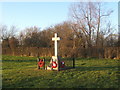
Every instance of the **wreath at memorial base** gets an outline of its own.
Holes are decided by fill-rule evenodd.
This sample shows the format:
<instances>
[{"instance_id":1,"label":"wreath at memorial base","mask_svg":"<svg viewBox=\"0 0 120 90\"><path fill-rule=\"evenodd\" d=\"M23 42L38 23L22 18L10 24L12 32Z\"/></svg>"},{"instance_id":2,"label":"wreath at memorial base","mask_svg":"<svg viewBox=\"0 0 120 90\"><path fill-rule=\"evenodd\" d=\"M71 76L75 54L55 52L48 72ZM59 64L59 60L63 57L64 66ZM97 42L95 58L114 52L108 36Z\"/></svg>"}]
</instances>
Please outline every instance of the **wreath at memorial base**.
<instances>
[{"instance_id":1,"label":"wreath at memorial base","mask_svg":"<svg viewBox=\"0 0 120 90\"><path fill-rule=\"evenodd\" d=\"M57 67L57 63L56 62L52 62L52 68L56 68Z\"/></svg>"},{"instance_id":2,"label":"wreath at memorial base","mask_svg":"<svg viewBox=\"0 0 120 90\"><path fill-rule=\"evenodd\" d=\"M61 66L59 67L64 68L65 66L65 62L63 60L61 63Z\"/></svg>"},{"instance_id":3,"label":"wreath at memorial base","mask_svg":"<svg viewBox=\"0 0 120 90\"><path fill-rule=\"evenodd\" d=\"M42 60L38 62L38 66L41 67L45 66L44 65L44 60L43 62Z\"/></svg>"}]
</instances>

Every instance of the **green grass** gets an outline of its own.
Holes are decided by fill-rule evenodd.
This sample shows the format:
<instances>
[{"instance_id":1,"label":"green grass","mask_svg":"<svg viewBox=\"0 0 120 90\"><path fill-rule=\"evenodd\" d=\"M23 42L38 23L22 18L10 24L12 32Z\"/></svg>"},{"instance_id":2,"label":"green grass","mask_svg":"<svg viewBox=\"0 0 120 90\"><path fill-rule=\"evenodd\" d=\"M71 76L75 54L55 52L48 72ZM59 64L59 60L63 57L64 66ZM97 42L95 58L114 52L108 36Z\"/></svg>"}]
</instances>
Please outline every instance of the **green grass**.
<instances>
[{"instance_id":1,"label":"green grass","mask_svg":"<svg viewBox=\"0 0 120 90\"><path fill-rule=\"evenodd\" d=\"M2 59L2 81L2 87L5 88L119 88L119 84L118 79L119 81L118 75L119 77L120 73L118 70L118 65L120 60L104 59L93 59L95 58L88 59L80 58L75 61L76 67L77 68L59 71L54 71L38 70L37 67L36 61L36 57L27 57L9 56L3 56Z\"/></svg>"}]
</instances>

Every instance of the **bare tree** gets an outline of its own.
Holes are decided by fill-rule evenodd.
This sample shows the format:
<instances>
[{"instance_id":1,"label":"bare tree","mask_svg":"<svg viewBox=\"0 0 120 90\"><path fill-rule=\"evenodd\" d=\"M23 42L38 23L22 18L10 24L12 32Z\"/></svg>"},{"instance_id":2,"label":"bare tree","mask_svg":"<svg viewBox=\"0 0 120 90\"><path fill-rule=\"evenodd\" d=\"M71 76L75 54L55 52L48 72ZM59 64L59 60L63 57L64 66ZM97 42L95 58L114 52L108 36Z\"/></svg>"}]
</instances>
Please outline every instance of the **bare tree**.
<instances>
[{"instance_id":1,"label":"bare tree","mask_svg":"<svg viewBox=\"0 0 120 90\"><path fill-rule=\"evenodd\" d=\"M11 26L8 30L8 27L5 25L1 25L0 28L1 35L0 36L0 41L2 42L2 46L5 47L9 47L10 46L9 43L10 45L9 40L10 38L15 37L17 30L15 26Z\"/></svg>"},{"instance_id":2,"label":"bare tree","mask_svg":"<svg viewBox=\"0 0 120 90\"><path fill-rule=\"evenodd\" d=\"M22 41L24 45L25 46L30 47L28 46L32 46L32 47L37 45L35 44L39 44L36 42L40 42L39 41L38 37L39 39L38 34L38 33L40 29L41 28L39 28L35 26L34 27L26 28L24 31L24 38L23 37L23 33L21 33L21 37L20 35L21 39L23 39Z\"/></svg>"},{"instance_id":3,"label":"bare tree","mask_svg":"<svg viewBox=\"0 0 120 90\"><path fill-rule=\"evenodd\" d=\"M23 31L22 30L19 34L18 38L19 42L19 45L22 46L23 46L24 42L23 44L23 41L25 37L25 35Z\"/></svg>"},{"instance_id":4,"label":"bare tree","mask_svg":"<svg viewBox=\"0 0 120 90\"><path fill-rule=\"evenodd\" d=\"M99 39L101 35L100 34L101 30L100 32L101 27L100 29L101 26L102 18L110 16L110 15L113 11L114 10L110 10L105 13L103 12L104 10L102 8L102 4L100 3L98 3L97 13L98 12L96 15L97 17L97 33L96 42L96 46L99 46ZM111 24L112 23L108 22L108 26L109 30L107 30L107 29L103 31L105 32L104 35L106 34L109 34L110 32L111 26L110 28Z\"/></svg>"},{"instance_id":5,"label":"bare tree","mask_svg":"<svg viewBox=\"0 0 120 90\"><path fill-rule=\"evenodd\" d=\"M74 27L74 31L79 32L81 33L79 34L84 34L85 38L86 36L86 41L88 45L88 47L91 47L92 45L92 40L94 35L96 35L96 45L97 47L99 40L99 38L100 34L99 36L101 26L102 18L105 17L109 16L113 11L111 10L104 13L102 7L102 3L96 2L82 2L78 3L75 3L71 6L70 11L70 13L73 19L73 22L75 22L75 25L72 27Z\"/></svg>"},{"instance_id":6,"label":"bare tree","mask_svg":"<svg viewBox=\"0 0 120 90\"><path fill-rule=\"evenodd\" d=\"M8 27L4 25L0 25L0 30L1 34L0 37L1 41L5 39L9 38L9 34L7 28Z\"/></svg>"},{"instance_id":7,"label":"bare tree","mask_svg":"<svg viewBox=\"0 0 120 90\"><path fill-rule=\"evenodd\" d=\"M15 55L15 51L17 46L18 46L19 41L14 37L10 37L9 40L9 44L12 51L13 55Z\"/></svg>"}]
</instances>

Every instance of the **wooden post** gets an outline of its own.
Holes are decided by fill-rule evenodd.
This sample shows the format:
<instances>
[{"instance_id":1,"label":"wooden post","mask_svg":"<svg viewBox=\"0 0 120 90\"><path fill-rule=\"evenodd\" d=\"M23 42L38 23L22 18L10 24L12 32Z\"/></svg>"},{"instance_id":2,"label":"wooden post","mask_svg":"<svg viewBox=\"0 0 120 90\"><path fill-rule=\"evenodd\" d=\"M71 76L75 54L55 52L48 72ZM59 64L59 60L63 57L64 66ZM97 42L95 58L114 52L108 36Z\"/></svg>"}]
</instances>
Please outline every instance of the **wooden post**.
<instances>
[{"instance_id":1,"label":"wooden post","mask_svg":"<svg viewBox=\"0 0 120 90\"><path fill-rule=\"evenodd\" d=\"M39 58L38 56L37 61L37 68L40 69L39 65L38 67Z\"/></svg>"},{"instance_id":2,"label":"wooden post","mask_svg":"<svg viewBox=\"0 0 120 90\"><path fill-rule=\"evenodd\" d=\"M44 70L45 68L45 58L43 59L44 65Z\"/></svg>"},{"instance_id":3,"label":"wooden post","mask_svg":"<svg viewBox=\"0 0 120 90\"><path fill-rule=\"evenodd\" d=\"M73 56L73 68L75 68L75 58Z\"/></svg>"},{"instance_id":4,"label":"wooden post","mask_svg":"<svg viewBox=\"0 0 120 90\"><path fill-rule=\"evenodd\" d=\"M52 66L52 62L51 65L51 70L53 70ZM52 61L53 63L53 58Z\"/></svg>"},{"instance_id":5,"label":"wooden post","mask_svg":"<svg viewBox=\"0 0 120 90\"><path fill-rule=\"evenodd\" d=\"M60 71L60 57L57 57L58 63L58 71Z\"/></svg>"}]
</instances>

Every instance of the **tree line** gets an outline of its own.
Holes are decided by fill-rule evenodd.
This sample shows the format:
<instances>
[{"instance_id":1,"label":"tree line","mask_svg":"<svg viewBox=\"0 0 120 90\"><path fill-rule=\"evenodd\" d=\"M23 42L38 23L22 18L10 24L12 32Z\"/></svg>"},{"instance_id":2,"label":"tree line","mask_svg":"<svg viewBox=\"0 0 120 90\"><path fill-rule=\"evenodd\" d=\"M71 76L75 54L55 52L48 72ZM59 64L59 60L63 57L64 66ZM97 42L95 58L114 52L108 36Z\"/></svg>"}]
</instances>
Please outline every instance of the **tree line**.
<instances>
[{"instance_id":1,"label":"tree line","mask_svg":"<svg viewBox=\"0 0 120 90\"><path fill-rule=\"evenodd\" d=\"M70 19L68 20L42 30L38 27L35 26L26 28L20 32L17 32L17 27L13 26L12 25L9 29L7 26L3 25L0 26L1 36L1 43L3 48L10 48L14 50L17 47L35 47L52 48L54 44L51 39L54 35L55 32L59 34L57 35L62 38L61 39L59 42L59 49L63 51L65 52L63 53L69 53L70 49L73 52L80 48L88 48L95 47L99 48L108 47L116 47L120 46L120 44L118 40L118 34L114 34L117 32L114 33L115 29L111 24L111 23L108 19L110 15L111 15L113 11L112 10L106 11L104 10L103 5L102 3L96 2L89 2L83 3L75 3L71 5L69 9L69 13Z\"/></svg>"}]
</instances>

